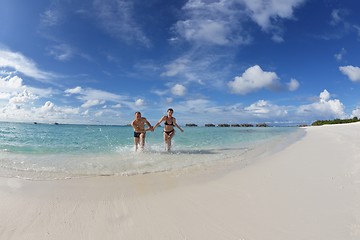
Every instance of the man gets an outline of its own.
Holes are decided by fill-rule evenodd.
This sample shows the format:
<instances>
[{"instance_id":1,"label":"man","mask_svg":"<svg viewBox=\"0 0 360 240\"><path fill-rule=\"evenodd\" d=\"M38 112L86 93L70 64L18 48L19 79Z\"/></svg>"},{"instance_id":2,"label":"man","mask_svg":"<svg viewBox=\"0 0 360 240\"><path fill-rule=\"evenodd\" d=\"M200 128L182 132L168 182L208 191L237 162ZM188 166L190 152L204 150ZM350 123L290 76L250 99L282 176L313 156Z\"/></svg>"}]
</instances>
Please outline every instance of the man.
<instances>
[{"instance_id":1,"label":"man","mask_svg":"<svg viewBox=\"0 0 360 240\"><path fill-rule=\"evenodd\" d=\"M134 130L134 139L135 151L139 150L138 149L139 144L140 145L140 149L143 150L145 145L145 139L146 131L150 130L154 129L153 128L146 118L142 117L140 112L135 112L135 118L132 122L131 124ZM149 126L147 127L149 128L145 129L145 125Z\"/></svg>"}]
</instances>

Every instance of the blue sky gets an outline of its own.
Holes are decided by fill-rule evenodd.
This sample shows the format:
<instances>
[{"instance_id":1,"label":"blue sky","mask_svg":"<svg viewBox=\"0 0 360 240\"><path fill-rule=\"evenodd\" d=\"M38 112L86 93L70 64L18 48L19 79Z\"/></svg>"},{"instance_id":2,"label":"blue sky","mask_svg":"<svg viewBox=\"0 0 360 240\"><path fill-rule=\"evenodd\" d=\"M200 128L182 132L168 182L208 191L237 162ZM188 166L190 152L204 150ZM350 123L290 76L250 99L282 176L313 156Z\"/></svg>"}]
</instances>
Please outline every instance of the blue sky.
<instances>
[{"instance_id":1,"label":"blue sky","mask_svg":"<svg viewBox=\"0 0 360 240\"><path fill-rule=\"evenodd\" d=\"M174 115L180 124L191 123L253 123L288 124L309 123L318 119L360 117L360 16L357 12L360 7L360 2L356 0L182 0L175 1L163 0L38 0L34 1L14 0L0 0L0 121L26 121L98 124L128 124L133 118L135 111L140 111L154 124L171 107L175 110Z\"/></svg>"}]
</instances>

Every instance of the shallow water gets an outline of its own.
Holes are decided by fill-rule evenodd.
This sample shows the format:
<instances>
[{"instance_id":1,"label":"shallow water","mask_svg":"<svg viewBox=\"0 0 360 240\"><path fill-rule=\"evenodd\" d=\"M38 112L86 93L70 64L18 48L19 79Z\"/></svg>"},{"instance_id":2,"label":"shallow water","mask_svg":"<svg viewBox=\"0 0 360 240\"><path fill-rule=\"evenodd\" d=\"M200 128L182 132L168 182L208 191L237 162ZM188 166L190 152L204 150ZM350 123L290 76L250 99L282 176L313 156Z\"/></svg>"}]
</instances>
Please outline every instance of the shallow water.
<instances>
[{"instance_id":1,"label":"shallow water","mask_svg":"<svg viewBox=\"0 0 360 240\"><path fill-rule=\"evenodd\" d=\"M228 159L235 157L239 159L245 158L246 153L255 149L259 146L269 142L280 141L296 132L299 128L283 127L249 128L189 127L184 127L185 133L177 131L173 141L173 147L170 153L164 151L163 136L162 129L157 128L155 132L148 132L146 138L146 146L144 152L134 152L133 141L133 129L128 126L99 126L77 125L59 125L16 123L0 123L0 176L24 178L37 180L52 179L59 179L105 175L132 175L185 169L191 167L202 167L214 164L227 164Z\"/></svg>"}]
</instances>

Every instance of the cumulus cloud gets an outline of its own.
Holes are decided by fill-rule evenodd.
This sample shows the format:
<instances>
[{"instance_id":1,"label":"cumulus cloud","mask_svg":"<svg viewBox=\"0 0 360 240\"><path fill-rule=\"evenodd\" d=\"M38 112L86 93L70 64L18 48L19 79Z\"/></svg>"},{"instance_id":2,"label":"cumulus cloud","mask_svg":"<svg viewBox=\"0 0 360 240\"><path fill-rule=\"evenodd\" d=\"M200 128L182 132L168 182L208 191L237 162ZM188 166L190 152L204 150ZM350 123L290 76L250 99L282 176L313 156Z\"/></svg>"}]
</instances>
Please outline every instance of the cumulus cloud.
<instances>
[{"instance_id":1,"label":"cumulus cloud","mask_svg":"<svg viewBox=\"0 0 360 240\"><path fill-rule=\"evenodd\" d=\"M183 96L185 95L187 88L180 84L175 84L171 89L171 93L177 96Z\"/></svg>"},{"instance_id":2,"label":"cumulus cloud","mask_svg":"<svg viewBox=\"0 0 360 240\"><path fill-rule=\"evenodd\" d=\"M42 112L46 112L53 111L55 106L55 104L49 101L47 101L42 107L41 105L41 110Z\"/></svg>"},{"instance_id":3,"label":"cumulus cloud","mask_svg":"<svg viewBox=\"0 0 360 240\"><path fill-rule=\"evenodd\" d=\"M139 98L139 100L138 98L135 102L135 106L137 107L141 107L145 105L145 103L144 99Z\"/></svg>"},{"instance_id":4,"label":"cumulus cloud","mask_svg":"<svg viewBox=\"0 0 360 240\"><path fill-rule=\"evenodd\" d=\"M32 119L35 120L51 122L63 121L65 122L69 120L71 121L69 122L76 122L76 120L75 120L78 116L80 112L80 110L81 109L67 106L58 106L52 102L50 101L46 101L43 105L39 107L35 107L29 110L24 109L23 112L31 112L32 115L33 113Z\"/></svg>"},{"instance_id":5,"label":"cumulus cloud","mask_svg":"<svg viewBox=\"0 0 360 240\"><path fill-rule=\"evenodd\" d=\"M350 66L343 66L339 67L339 70L351 80L351 81L356 82L360 82L360 68L358 67L353 66L349 65Z\"/></svg>"},{"instance_id":6,"label":"cumulus cloud","mask_svg":"<svg viewBox=\"0 0 360 240\"><path fill-rule=\"evenodd\" d=\"M24 91L18 94L16 95L18 96L12 97L9 101L10 103L17 104L21 104L25 103L38 99L38 96L37 96L25 89Z\"/></svg>"},{"instance_id":7,"label":"cumulus cloud","mask_svg":"<svg viewBox=\"0 0 360 240\"><path fill-rule=\"evenodd\" d=\"M23 79L11 72L1 71L0 76L0 120L11 121L26 121L54 122L83 123L87 121L81 112L79 107L65 106L58 106L51 101L46 101L45 104L39 106L44 98L48 99L53 98L55 94L60 94L63 92L56 90L35 88L23 84ZM84 89L80 87L65 90L67 96L74 95L79 98L83 102L82 106L85 111L89 108L98 105L104 104L106 100L116 102L123 97L103 91L91 89ZM95 99L96 95L100 99ZM92 117L88 115L85 117Z\"/></svg>"},{"instance_id":8,"label":"cumulus cloud","mask_svg":"<svg viewBox=\"0 0 360 240\"><path fill-rule=\"evenodd\" d=\"M330 93L325 89L324 91L320 93L320 98L319 96L320 102L327 102L330 98Z\"/></svg>"},{"instance_id":9,"label":"cumulus cloud","mask_svg":"<svg viewBox=\"0 0 360 240\"><path fill-rule=\"evenodd\" d=\"M344 105L337 99L331 99L331 94L325 89L324 91L319 94L319 96L318 101L311 104L299 106L297 113L301 116L310 116L314 118L325 119L340 118L344 118L346 117Z\"/></svg>"},{"instance_id":10,"label":"cumulus cloud","mask_svg":"<svg viewBox=\"0 0 360 240\"><path fill-rule=\"evenodd\" d=\"M352 111L351 117L356 117L360 118L360 107L358 107Z\"/></svg>"},{"instance_id":11,"label":"cumulus cloud","mask_svg":"<svg viewBox=\"0 0 360 240\"><path fill-rule=\"evenodd\" d=\"M0 67L8 67L16 70L16 71L20 72L25 75L34 79L37 80L44 82L51 82L51 79L55 77L55 75L49 72L46 72L39 69L34 61L26 57L22 54L17 52L13 52L5 49L0 49Z\"/></svg>"},{"instance_id":12,"label":"cumulus cloud","mask_svg":"<svg viewBox=\"0 0 360 240\"><path fill-rule=\"evenodd\" d=\"M0 91L5 91L9 90L12 91L17 89L21 89L23 86L23 82L22 78L21 78L17 76L10 76L11 75L4 77L4 78L0 76Z\"/></svg>"},{"instance_id":13,"label":"cumulus cloud","mask_svg":"<svg viewBox=\"0 0 360 240\"><path fill-rule=\"evenodd\" d=\"M297 90L300 84L299 83L296 79L291 79L289 83L287 83L288 89L289 91L293 91Z\"/></svg>"},{"instance_id":14,"label":"cumulus cloud","mask_svg":"<svg viewBox=\"0 0 360 240\"><path fill-rule=\"evenodd\" d=\"M259 90L263 88L273 89L279 86L278 77L276 73L263 71L260 66L256 65L249 68L240 76L235 77L234 80L229 82L228 85L232 93L244 95Z\"/></svg>"}]
</instances>

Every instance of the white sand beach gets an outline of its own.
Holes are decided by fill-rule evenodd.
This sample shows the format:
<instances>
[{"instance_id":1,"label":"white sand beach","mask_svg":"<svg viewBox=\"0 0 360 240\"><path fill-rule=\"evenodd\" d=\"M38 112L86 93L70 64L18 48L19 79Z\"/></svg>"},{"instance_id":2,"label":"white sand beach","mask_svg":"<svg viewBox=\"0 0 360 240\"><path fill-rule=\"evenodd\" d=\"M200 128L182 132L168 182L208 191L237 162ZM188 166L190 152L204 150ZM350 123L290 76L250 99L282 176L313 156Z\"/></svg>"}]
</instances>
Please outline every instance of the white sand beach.
<instances>
[{"instance_id":1,"label":"white sand beach","mask_svg":"<svg viewBox=\"0 0 360 240\"><path fill-rule=\"evenodd\" d=\"M0 239L9 240L74 239L125 239L182 240L186 239L229 240L339 240L360 239L360 123L305 128L306 135L283 150L261 157L248 166L219 174L193 173L179 175L172 173L151 174L128 177L103 177L50 181L32 181L8 178L0 178Z\"/></svg>"}]
</instances>

